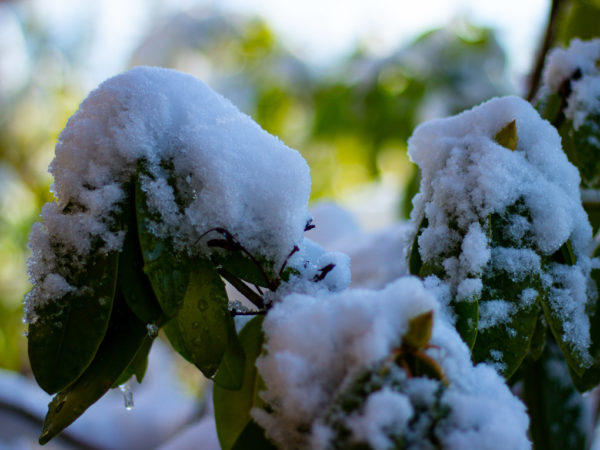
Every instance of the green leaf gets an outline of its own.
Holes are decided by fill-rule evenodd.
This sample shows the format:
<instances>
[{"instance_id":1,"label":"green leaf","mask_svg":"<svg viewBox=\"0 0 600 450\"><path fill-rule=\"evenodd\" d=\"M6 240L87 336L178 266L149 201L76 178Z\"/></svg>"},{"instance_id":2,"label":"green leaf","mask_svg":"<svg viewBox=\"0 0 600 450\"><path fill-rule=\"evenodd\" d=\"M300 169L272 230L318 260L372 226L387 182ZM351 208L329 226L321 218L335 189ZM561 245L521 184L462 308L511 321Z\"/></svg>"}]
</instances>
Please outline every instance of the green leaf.
<instances>
[{"instance_id":1,"label":"green leaf","mask_svg":"<svg viewBox=\"0 0 600 450\"><path fill-rule=\"evenodd\" d=\"M547 329L548 327L545 321L543 314L538 317L535 328L530 347L530 352L531 358L535 361L539 359L543 352L545 348L547 337Z\"/></svg>"},{"instance_id":2,"label":"green leaf","mask_svg":"<svg viewBox=\"0 0 600 450\"><path fill-rule=\"evenodd\" d=\"M420 255L418 243L418 239L423 230L428 227L428 220L424 216L420 223L410 248L408 261L409 273L413 275L420 275L421 270L423 263L422 259Z\"/></svg>"},{"instance_id":3,"label":"green leaf","mask_svg":"<svg viewBox=\"0 0 600 450\"><path fill-rule=\"evenodd\" d=\"M540 310L538 305L542 290L538 274L525 275L522 280L515 280L513 275L501 269L489 266L484 272L482 293L479 303L479 328L476 341L472 351L474 362L485 362L493 364L506 379L510 378L519 367L529 351ZM499 298L506 303L507 315L502 320L496 321L486 317L484 312L489 307L493 308L494 304L487 305L487 302L497 302ZM521 297L523 291L528 288L537 289L538 297L536 301L523 304ZM486 320L493 322L482 327Z\"/></svg>"},{"instance_id":4,"label":"green leaf","mask_svg":"<svg viewBox=\"0 0 600 450\"><path fill-rule=\"evenodd\" d=\"M217 432L222 450L228 450L232 448L251 421L250 410L255 406L259 406L262 402L258 396L262 382L255 366L256 360L261 352L263 340L262 325L263 317L255 317L246 324L239 334L240 341L246 356L242 389L236 390L229 390L215 384L213 392L213 399Z\"/></svg>"},{"instance_id":5,"label":"green leaf","mask_svg":"<svg viewBox=\"0 0 600 450\"><path fill-rule=\"evenodd\" d=\"M278 448L266 438L264 430L255 422L251 420L245 428L235 443L231 448L233 450L275 450Z\"/></svg>"},{"instance_id":6,"label":"green leaf","mask_svg":"<svg viewBox=\"0 0 600 450\"><path fill-rule=\"evenodd\" d=\"M501 129L495 136L494 140L500 145L511 150L516 150L518 140L516 122L514 119Z\"/></svg>"},{"instance_id":7,"label":"green leaf","mask_svg":"<svg viewBox=\"0 0 600 450\"><path fill-rule=\"evenodd\" d=\"M568 369L559 349L550 335L548 341L543 352L537 362L529 358L523 365L523 398L527 407L530 418L530 435L535 449L546 450L585 449L587 433L586 419L588 407L583 397L578 393L567 375Z\"/></svg>"},{"instance_id":8,"label":"green leaf","mask_svg":"<svg viewBox=\"0 0 600 450\"><path fill-rule=\"evenodd\" d=\"M144 263L144 271L148 277L159 304L164 312L169 317L173 317L181 307L188 283L190 270L190 260L183 252L175 252L172 244L169 239L160 238L152 232L153 215L147 204L147 194L143 191L141 180L142 172L140 168L136 183L135 200L139 242L141 247Z\"/></svg>"},{"instance_id":9,"label":"green leaf","mask_svg":"<svg viewBox=\"0 0 600 450\"><path fill-rule=\"evenodd\" d=\"M174 350L178 353L185 359L192 364L194 364L193 358L188 352L185 347L183 343L183 339L177 323L177 318L175 317L165 324L163 330L169 341Z\"/></svg>"},{"instance_id":10,"label":"green leaf","mask_svg":"<svg viewBox=\"0 0 600 450\"><path fill-rule=\"evenodd\" d=\"M589 350L594 360L594 364L590 367L577 371L573 368L569 366L569 370L574 386L581 392L586 392L594 388L600 384L600 298L597 298L595 302L589 306L588 313L590 324L590 331L592 343ZM600 286L600 269L592 269L591 276L598 289Z\"/></svg>"},{"instance_id":11,"label":"green leaf","mask_svg":"<svg viewBox=\"0 0 600 450\"><path fill-rule=\"evenodd\" d=\"M224 388L232 390L236 390L242 388L244 374L246 357L243 348L236 331L233 320L228 328L227 347L218 370L213 379L216 384Z\"/></svg>"},{"instance_id":12,"label":"green leaf","mask_svg":"<svg viewBox=\"0 0 600 450\"><path fill-rule=\"evenodd\" d=\"M236 277L256 286L268 287L271 282L265 278L271 276L274 280L275 276L272 272L272 264L263 259L254 262L245 254L240 249L223 253L214 253L212 257L214 261ZM258 267L257 263L263 268L264 272Z\"/></svg>"},{"instance_id":13,"label":"green leaf","mask_svg":"<svg viewBox=\"0 0 600 450\"><path fill-rule=\"evenodd\" d=\"M98 254L91 258L76 280L70 280L71 284L81 289L36 308L37 320L29 325L28 336L28 350L31 367L37 382L50 395L72 384L84 371L93 360L107 330L113 304L117 277L118 255L115 251L107 254Z\"/></svg>"},{"instance_id":14,"label":"green leaf","mask_svg":"<svg viewBox=\"0 0 600 450\"><path fill-rule=\"evenodd\" d=\"M143 323L154 323L162 316L162 311L154 293L149 279L143 271L144 262L138 236L136 214L133 189L129 189L131 201L124 206L124 220L126 233L119 261L118 278L118 285L129 307Z\"/></svg>"},{"instance_id":15,"label":"green leaf","mask_svg":"<svg viewBox=\"0 0 600 450\"><path fill-rule=\"evenodd\" d=\"M113 383L112 388L115 388L127 382L134 374L138 383L142 382L148 367L148 357L152 346L153 340L151 339L145 339L142 345L139 349L134 358L120 376L118 380Z\"/></svg>"},{"instance_id":16,"label":"green leaf","mask_svg":"<svg viewBox=\"0 0 600 450\"><path fill-rule=\"evenodd\" d=\"M134 359L140 350L153 338L148 335L146 326L130 311L122 297L117 296L110 320L110 324L105 337L93 361L81 376L73 383L65 389L61 391L51 400L40 438L40 444L45 444L83 414L85 410L103 396L108 390L120 377Z\"/></svg>"},{"instance_id":17,"label":"green leaf","mask_svg":"<svg viewBox=\"0 0 600 450\"><path fill-rule=\"evenodd\" d=\"M211 261L200 259L191 262L189 281L183 302L175 319L179 333L181 344L192 361L202 372L205 376L210 377L215 373L220 364L228 344L230 328L234 327L233 320L228 309L228 299L224 284Z\"/></svg>"},{"instance_id":18,"label":"green leaf","mask_svg":"<svg viewBox=\"0 0 600 450\"><path fill-rule=\"evenodd\" d=\"M456 329L467 346L472 350L476 341L478 333L479 305L479 298L477 297L451 302L456 316L456 321L455 325Z\"/></svg>"}]
</instances>

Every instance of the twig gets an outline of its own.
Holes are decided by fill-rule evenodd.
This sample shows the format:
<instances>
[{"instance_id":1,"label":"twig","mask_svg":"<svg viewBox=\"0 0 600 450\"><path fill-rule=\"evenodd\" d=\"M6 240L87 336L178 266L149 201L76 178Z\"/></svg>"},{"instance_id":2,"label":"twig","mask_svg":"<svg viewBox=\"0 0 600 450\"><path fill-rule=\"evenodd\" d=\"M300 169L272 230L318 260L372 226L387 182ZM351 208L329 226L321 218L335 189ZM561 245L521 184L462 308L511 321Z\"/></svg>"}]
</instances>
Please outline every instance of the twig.
<instances>
[{"instance_id":1,"label":"twig","mask_svg":"<svg viewBox=\"0 0 600 450\"><path fill-rule=\"evenodd\" d=\"M550 9L549 17L543 41L541 47L538 51L534 68L530 76L529 83L529 88L526 99L531 102L534 98L539 88L541 78L546 56L550 48L554 41L556 32L556 23L559 11L564 3L562 0L553 0Z\"/></svg>"},{"instance_id":2,"label":"twig","mask_svg":"<svg viewBox=\"0 0 600 450\"><path fill-rule=\"evenodd\" d=\"M17 405L10 404L0 400L0 411L6 412L22 419L40 428L41 428L43 421L34 414ZM85 450L100 450L102 447L97 447L78 438L70 434L68 430L61 433L56 439L61 440L75 448Z\"/></svg>"},{"instance_id":3,"label":"twig","mask_svg":"<svg viewBox=\"0 0 600 450\"><path fill-rule=\"evenodd\" d=\"M232 285L236 289L250 301L261 311L264 307L264 302L261 296L255 292L242 281L238 278L223 268L217 268L219 274Z\"/></svg>"}]
</instances>

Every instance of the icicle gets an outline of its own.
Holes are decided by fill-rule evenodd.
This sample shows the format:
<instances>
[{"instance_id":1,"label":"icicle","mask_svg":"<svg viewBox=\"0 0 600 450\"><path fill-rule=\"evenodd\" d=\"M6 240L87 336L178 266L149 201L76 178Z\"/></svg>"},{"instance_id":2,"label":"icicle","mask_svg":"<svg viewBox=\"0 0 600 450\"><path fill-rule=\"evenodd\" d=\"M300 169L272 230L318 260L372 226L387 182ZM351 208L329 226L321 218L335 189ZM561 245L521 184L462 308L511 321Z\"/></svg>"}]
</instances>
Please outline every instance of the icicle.
<instances>
[{"instance_id":1,"label":"icicle","mask_svg":"<svg viewBox=\"0 0 600 450\"><path fill-rule=\"evenodd\" d=\"M133 393L129 385L129 382L119 385L119 389L123 394L124 401L124 405L126 410L132 410L134 406Z\"/></svg>"}]
</instances>

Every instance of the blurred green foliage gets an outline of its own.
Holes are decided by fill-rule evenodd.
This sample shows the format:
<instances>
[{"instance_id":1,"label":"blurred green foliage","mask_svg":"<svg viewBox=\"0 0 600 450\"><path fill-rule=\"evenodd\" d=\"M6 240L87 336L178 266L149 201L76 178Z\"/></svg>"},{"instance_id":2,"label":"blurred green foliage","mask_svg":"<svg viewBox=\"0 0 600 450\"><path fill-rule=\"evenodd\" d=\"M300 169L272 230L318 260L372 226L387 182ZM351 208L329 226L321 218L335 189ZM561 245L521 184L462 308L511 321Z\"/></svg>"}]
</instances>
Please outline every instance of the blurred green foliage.
<instances>
[{"instance_id":1,"label":"blurred green foliage","mask_svg":"<svg viewBox=\"0 0 600 450\"><path fill-rule=\"evenodd\" d=\"M326 68L313 68L282 46L269 26L261 20L206 11L193 11L174 15L155 23L132 53L128 65L159 65L186 71L204 80L257 120L263 127L303 153L311 168L313 184L313 199L328 197L340 198L360 184L391 176L397 186L419 182L406 155L406 142L415 126L424 120L455 113L493 96L511 91L506 76L504 54L491 30L458 21L445 28L428 32L412 43L384 56L374 56L360 46L351 56ZM83 68L86 53L94 44L93 27L81 26L67 44L59 42L42 16L33 11L33 3L8 3L0 7L0 24L9 19L12 32L23 47L18 49L25 58L18 82L10 89L0 83L0 309L0 367L27 372L21 302L28 287L26 271L27 239L32 223L38 218L42 205L52 197L49 191L51 180L47 170L58 135L89 89ZM10 56L0 52L0 62Z\"/></svg>"}]
</instances>

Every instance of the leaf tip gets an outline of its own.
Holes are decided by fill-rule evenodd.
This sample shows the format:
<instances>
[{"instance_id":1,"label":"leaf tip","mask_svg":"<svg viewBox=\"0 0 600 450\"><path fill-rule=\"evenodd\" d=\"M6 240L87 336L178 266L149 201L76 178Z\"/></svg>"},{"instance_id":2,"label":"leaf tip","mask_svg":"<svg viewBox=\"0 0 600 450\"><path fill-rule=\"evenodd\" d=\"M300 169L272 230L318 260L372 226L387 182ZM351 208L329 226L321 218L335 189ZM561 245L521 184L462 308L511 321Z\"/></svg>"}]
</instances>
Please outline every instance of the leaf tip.
<instances>
[{"instance_id":1,"label":"leaf tip","mask_svg":"<svg viewBox=\"0 0 600 450\"><path fill-rule=\"evenodd\" d=\"M507 124L496 134L494 138L495 142L504 147L514 151L516 149L518 141L517 131L516 124L516 120L513 120Z\"/></svg>"}]
</instances>

